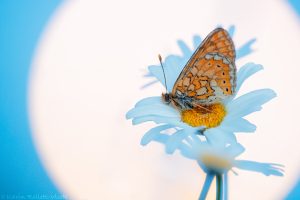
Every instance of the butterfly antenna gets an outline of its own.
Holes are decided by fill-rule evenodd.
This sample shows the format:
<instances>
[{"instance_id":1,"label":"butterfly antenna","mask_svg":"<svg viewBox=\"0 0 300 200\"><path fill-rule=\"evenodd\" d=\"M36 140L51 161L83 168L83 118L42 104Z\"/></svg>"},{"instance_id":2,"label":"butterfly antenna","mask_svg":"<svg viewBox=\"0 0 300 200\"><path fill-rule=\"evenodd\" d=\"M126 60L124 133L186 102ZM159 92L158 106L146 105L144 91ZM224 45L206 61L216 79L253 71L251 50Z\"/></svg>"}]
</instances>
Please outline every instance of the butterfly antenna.
<instances>
[{"instance_id":1,"label":"butterfly antenna","mask_svg":"<svg viewBox=\"0 0 300 200\"><path fill-rule=\"evenodd\" d=\"M166 82L166 78L164 68L162 62L162 58L160 54L158 56L162 69L164 77L164 81L166 89L166 94L168 91Z\"/></svg>"}]
</instances>

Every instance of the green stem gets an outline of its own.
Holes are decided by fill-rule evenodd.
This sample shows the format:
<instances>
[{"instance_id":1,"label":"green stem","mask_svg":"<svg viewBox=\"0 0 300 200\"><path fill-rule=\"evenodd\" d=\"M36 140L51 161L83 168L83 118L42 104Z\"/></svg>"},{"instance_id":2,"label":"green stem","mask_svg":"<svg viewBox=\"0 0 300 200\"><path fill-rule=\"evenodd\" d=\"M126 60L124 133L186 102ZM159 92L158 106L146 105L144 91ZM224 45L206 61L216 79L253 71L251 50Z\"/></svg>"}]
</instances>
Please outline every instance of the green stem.
<instances>
[{"instance_id":1,"label":"green stem","mask_svg":"<svg viewBox=\"0 0 300 200\"><path fill-rule=\"evenodd\" d=\"M210 187L215 175L214 173L209 173L211 172L207 173L204 185L203 185L201 193L198 200L205 200L208 192L210 188Z\"/></svg>"},{"instance_id":2,"label":"green stem","mask_svg":"<svg viewBox=\"0 0 300 200\"><path fill-rule=\"evenodd\" d=\"M223 195L223 190L222 192L223 186L223 178L222 174L217 173L216 176L216 186L217 184L216 191L216 200L222 200L223 198L222 199Z\"/></svg>"}]
</instances>

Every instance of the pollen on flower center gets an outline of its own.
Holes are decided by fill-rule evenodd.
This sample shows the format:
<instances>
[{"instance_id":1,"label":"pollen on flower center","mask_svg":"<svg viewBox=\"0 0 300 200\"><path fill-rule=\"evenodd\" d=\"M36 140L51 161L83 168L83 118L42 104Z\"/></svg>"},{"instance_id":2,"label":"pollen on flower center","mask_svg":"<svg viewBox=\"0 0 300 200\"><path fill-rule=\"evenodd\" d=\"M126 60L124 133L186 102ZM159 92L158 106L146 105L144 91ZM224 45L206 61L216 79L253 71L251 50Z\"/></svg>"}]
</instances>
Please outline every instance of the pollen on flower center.
<instances>
[{"instance_id":1,"label":"pollen on flower center","mask_svg":"<svg viewBox=\"0 0 300 200\"><path fill-rule=\"evenodd\" d=\"M183 110L181 113L181 120L191 126L195 127L200 126L204 126L207 128L211 128L220 125L226 114L226 110L224 105L220 103L216 103L216 104L201 106L204 108L196 108L187 110Z\"/></svg>"}]
</instances>

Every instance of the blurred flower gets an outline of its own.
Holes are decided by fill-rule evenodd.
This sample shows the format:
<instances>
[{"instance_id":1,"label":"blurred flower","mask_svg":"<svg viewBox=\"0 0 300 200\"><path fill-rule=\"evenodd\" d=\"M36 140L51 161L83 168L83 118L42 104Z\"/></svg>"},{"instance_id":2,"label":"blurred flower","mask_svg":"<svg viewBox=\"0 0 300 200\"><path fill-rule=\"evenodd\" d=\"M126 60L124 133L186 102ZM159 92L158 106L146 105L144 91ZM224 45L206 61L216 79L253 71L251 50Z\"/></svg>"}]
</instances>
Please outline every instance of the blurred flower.
<instances>
[{"instance_id":1,"label":"blurred flower","mask_svg":"<svg viewBox=\"0 0 300 200\"><path fill-rule=\"evenodd\" d=\"M217 188L222 186L222 189L218 189L218 191L222 191L222 199L227 199L227 181L223 179L227 179L227 172L230 171L237 175L235 168L245 170L256 172L263 174L267 176L271 175L276 176L283 176L283 165L272 163L262 163L253 161L243 160L237 159L245 150L243 146L238 143L234 143L223 147L212 144L205 140L203 136L193 134L189 134L185 139L181 141L177 144L177 148L183 156L190 159L195 160L202 169L206 174L206 178L199 198L200 200L205 199L206 196L211 184L214 177L217 176ZM170 141L170 135L160 134L156 136L156 141L162 144L167 146ZM220 179L222 181L218 181Z\"/></svg>"},{"instance_id":2,"label":"blurred flower","mask_svg":"<svg viewBox=\"0 0 300 200\"><path fill-rule=\"evenodd\" d=\"M244 147L238 143L231 144L224 147L216 146L207 142L208 141L203 140L198 136L194 134L190 134L187 138L178 145L178 149L179 149L182 155L190 159L196 160L203 170L207 173L214 171L221 174L233 169L234 168L238 168L244 170L253 171L261 173L267 176L271 175L278 176L283 176L283 172L282 165L278 164L270 163L263 163L245 160L241 160L235 159L245 151Z\"/></svg>"}]
</instances>

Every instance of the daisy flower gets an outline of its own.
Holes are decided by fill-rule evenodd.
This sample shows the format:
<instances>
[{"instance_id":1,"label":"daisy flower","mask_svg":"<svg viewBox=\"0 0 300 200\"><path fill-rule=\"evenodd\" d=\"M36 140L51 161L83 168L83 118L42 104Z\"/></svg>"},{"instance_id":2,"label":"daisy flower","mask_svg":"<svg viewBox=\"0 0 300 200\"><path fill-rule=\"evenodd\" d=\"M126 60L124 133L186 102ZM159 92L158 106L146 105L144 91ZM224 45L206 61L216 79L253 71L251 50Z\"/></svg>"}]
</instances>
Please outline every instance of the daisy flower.
<instances>
[{"instance_id":1,"label":"daisy flower","mask_svg":"<svg viewBox=\"0 0 300 200\"><path fill-rule=\"evenodd\" d=\"M134 125L149 121L155 122L157 126L149 130L143 137L141 141L141 145L146 145L152 140L159 136L160 138L160 133L172 134L166 147L166 153L173 153L177 146L189 133L204 134L208 141L215 143L221 146L228 144L236 143L236 138L234 133L239 132L255 132L256 126L243 117L261 109L263 104L267 102L276 96L275 92L270 89L261 89L250 92L239 97L235 96L246 79L262 69L261 65L253 63L247 63L239 69L237 74L236 91L234 95L222 102L222 104L216 104L212 106L213 113L202 115L198 113L194 113L190 110L181 112L173 107L162 102L161 96L148 97L139 101L126 115L126 119L131 119ZM178 43L182 51L183 55L170 55L166 57L164 64L164 69L166 78L166 85L170 93L177 78L188 60L201 41L200 36L194 36L194 49L190 50L186 44L181 39ZM148 68L151 75L155 77L160 82L164 85L164 77L162 69L160 65L155 65ZM252 39L237 50L237 58L245 56L252 52L251 45L256 39ZM230 27L228 32L233 36L234 27Z\"/></svg>"}]
</instances>

